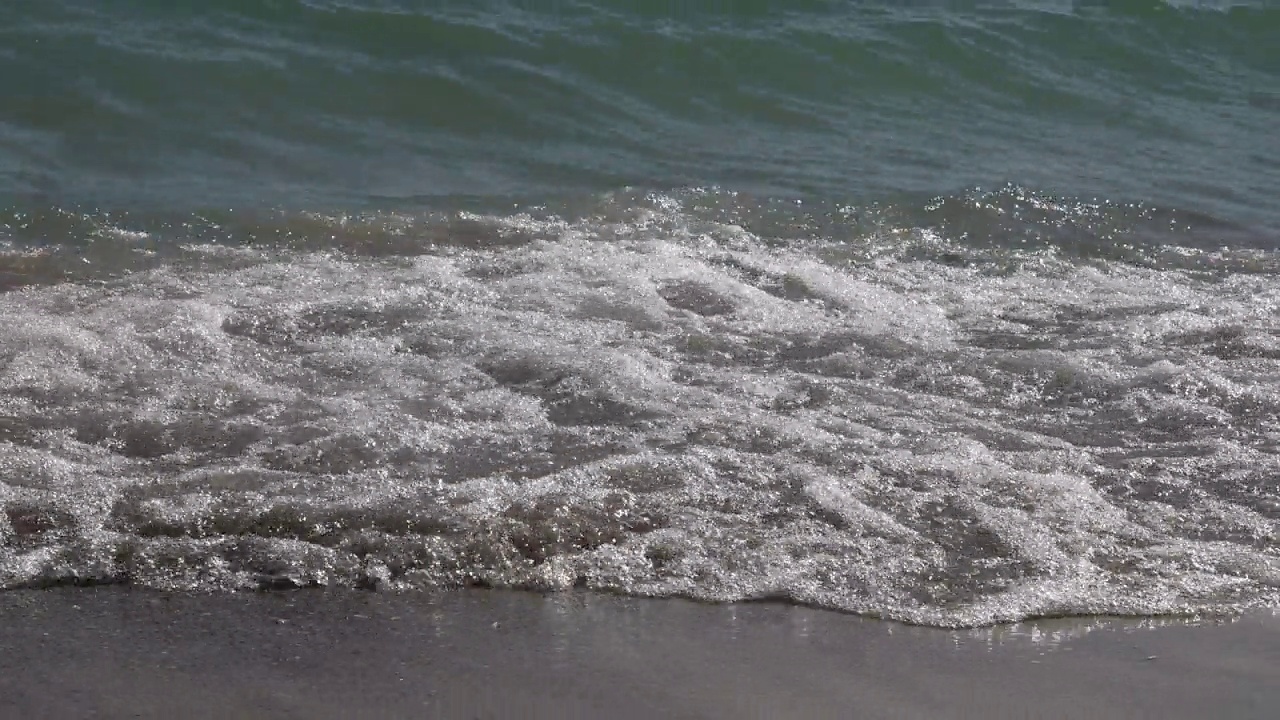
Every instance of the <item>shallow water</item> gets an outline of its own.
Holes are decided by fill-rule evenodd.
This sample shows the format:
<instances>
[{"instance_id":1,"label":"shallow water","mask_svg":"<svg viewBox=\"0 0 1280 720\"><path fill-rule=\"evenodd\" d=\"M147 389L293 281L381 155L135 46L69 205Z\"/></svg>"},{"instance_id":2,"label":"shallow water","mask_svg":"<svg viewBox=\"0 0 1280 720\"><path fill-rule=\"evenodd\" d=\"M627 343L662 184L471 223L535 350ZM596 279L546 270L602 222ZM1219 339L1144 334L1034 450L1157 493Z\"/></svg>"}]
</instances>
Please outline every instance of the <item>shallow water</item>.
<instances>
[{"instance_id":1,"label":"shallow water","mask_svg":"<svg viewBox=\"0 0 1280 720\"><path fill-rule=\"evenodd\" d=\"M968 627L1050 614L1223 614L1280 603L1280 316L1278 312L1280 17L1273 2L1007 2L976 9L937 3L728 2L677 10L614 2L204 2L196 9L140 0L54 0L0 7L0 588L106 582L202 590L307 586L591 588L637 595L784 600L925 624Z\"/></svg>"},{"instance_id":2,"label":"shallow water","mask_svg":"<svg viewBox=\"0 0 1280 720\"><path fill-rule=\"evenodd\" d=\"M720 600L775 598L925 624L964 626L1046 615L1226 612L1280 601L1280 462L1280 328L1274 252L1151 245L1143 238L1169 224L1162 213L1122 207L1068 206L1015 189L841 220L833 209L811 215L717 192L611 197L583 215L283 216L256 228L286 241L180 243L184 227L170 226L162 259L142 230L99 234L111 258L137 257L139 263L66 280L30 270L57 267L59 251L18 253L32 284L0 295L6 331L0 344L1 583L126 582L161 588L256 588L338 583L370 587L508 586L544 589L575 587ZM1107 242L1028 241L1024 232L984 244L949 240L944 228L1039 213L1041 227L1094 228Z\"/></svg>"}]
</instances>

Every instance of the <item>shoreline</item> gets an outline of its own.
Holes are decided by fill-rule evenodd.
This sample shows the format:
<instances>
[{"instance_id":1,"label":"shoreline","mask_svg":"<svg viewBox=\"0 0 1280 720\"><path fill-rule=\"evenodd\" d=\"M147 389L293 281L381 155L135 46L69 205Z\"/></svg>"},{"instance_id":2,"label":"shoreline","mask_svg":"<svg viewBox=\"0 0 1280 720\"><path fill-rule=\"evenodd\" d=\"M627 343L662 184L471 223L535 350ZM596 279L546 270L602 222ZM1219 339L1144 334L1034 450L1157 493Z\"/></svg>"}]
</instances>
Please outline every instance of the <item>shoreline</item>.
<instances>
[{"instance_id":1,"label":"shoreline","mask_svg":"<svg viewBox=\"0 0 1280 720\"><path fill-rule=\"evenodd\" d=\"M738 718L743 717L1270 717L1280 705L1280 615L1264 612L1198 623L1168 618L1067 618L967 630L926 628L771 602L718 605L666 599L640 599L580 592L547 595L501 590L467 590L406 594L340 590L194 595L107 586L0 592L0 712L19 718L490 717Z\"/></svg>"}]
</instances>

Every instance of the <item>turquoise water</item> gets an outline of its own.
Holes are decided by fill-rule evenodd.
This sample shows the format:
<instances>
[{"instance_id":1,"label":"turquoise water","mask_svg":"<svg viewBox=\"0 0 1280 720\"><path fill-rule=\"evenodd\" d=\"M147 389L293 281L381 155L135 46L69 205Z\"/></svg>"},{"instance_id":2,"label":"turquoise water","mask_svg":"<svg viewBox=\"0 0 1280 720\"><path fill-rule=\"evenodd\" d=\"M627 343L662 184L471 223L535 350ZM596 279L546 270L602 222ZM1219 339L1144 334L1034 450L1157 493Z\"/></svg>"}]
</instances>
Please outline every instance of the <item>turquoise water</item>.
<instances>
[{"instance_id":1,"label":"turquoise water","mask_svg":"<svg viewBox=\"0 0 1280 720\"><path fill-rule=\"evenodd\" d=\"M634 187L657 190L713 186L765 195L866 203L906 195L927 197L1010 183L1072 198L1154 203L1276 229L1275 190L1280 184L1275 127L1280 117L1280 9L1272 3L1059 2L937 3L728 1L695 3L579 2L167 2L56 0L0 8L0 204L102 207L117 210L267 206L314 210L448 206L464 198L533 200Z\"/></svg>"},{"instance_id":2,"label":"turquoise water","mask_svg":"<svg viewBox=\"0 0 1280 720\"><path fill-rule=\"evenodd\" d=\"M856 2L378 2L45 0L0 5L0 588L120 581L153 588L219 590L338 585L407 590L475 585L550 590L572 587L711 600L776 599L936 626L973 626L1047 615L1228 613L1280 605L1280 134L1280 9L1273 3L1116 2L892 3Z\"/></svg>"}]
</instances>

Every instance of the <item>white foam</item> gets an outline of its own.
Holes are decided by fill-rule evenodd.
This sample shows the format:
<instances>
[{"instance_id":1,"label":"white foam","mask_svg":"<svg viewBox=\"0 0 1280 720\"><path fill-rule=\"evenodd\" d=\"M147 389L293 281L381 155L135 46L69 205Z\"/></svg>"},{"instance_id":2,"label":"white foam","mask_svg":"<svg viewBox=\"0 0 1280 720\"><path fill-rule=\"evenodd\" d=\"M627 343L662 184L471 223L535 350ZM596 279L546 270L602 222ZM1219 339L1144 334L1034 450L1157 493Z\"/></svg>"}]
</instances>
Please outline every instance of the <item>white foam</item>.
<instances>
[{"instance_id":1,"label":"white foam","mask_svg":"<svg viewBox=\"0 0 1280 720\"><path fill-rule=\"evenodd\" d=\"M973 625L1046 614L1200 612L1280 602L1280 493L1271 482L1280 450L1279 284L1272 274L1234 277L1028 254L1018 267L953 263L885 252L865 263L818 243L769 244L740 226L685 223L678 202L640 217L574 223L523 216L464 219L494 234L495 243L440 244L408 259L221 249L208 261L166 266L94 287L64 284L0 294L0 583L9 586L75 578L122 579L159 587L248 587L319 583L431 586L472 583L548 588L583 585L635 593L721 599L777 597L927 624ZM936 236L920 239L940 252L964 252ZM398 237L414 230L405 218L391 218Z\"/></svg>"}]
</instances>

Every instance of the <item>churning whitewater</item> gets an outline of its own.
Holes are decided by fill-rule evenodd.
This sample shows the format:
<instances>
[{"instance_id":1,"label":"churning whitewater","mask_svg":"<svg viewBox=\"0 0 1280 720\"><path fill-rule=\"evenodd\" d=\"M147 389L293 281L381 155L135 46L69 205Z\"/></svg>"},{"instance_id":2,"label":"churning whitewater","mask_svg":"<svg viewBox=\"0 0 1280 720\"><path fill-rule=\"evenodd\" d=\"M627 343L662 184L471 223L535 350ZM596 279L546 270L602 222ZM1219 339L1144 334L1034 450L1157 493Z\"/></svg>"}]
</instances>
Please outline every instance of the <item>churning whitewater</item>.
<instances>
[{"instance_id":1,"label":"churning whitewater","mask_svg":"<svg viewBox=\"0 0 1280 720\"><path fill-rule=\"evenodd\" d=\"M1168 215L1099 205L1063 205L1015 192L942 201L971 228L1037 212L1041 228L1074 228L1073 242L1016 235L985 245L924 223L895 223L889 209L780 210L721 192L607 197L593 212L277 218L274 243L166 241L160 258L145 232L98 222L95 240L134 265L100 272L55 267L59 253L10 241L0 269L10 290L0 296L0 586L113 581L166 589L276 588L330 584L399 589L476 585L541 589L584 587L631 594L720 600L779 599L923 624L963 627L1044 615L1224 612L1280 602L1280 285L1274 252L1181 246ZM1125 234L1144 219L1169 233L1164 245L1126 246ZM1110 222L1105 243L1077 242Z\"/></svg>"}]
</instances>

